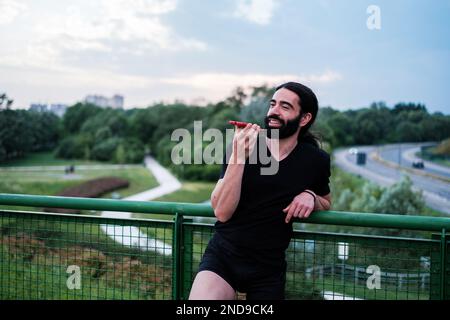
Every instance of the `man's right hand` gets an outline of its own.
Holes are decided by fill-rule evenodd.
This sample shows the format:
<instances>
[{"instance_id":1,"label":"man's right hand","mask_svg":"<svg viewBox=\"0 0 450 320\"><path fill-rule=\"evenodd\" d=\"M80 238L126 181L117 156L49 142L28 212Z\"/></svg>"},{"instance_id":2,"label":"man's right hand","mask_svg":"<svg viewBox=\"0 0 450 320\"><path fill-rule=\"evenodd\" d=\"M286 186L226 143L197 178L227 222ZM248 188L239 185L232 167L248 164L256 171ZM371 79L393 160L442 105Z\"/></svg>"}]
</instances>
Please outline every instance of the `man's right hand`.
<instances>
[{"instance_id":1,"label":"man's right hand","mask_svg":"<svg viewBox=\"0 0 450 320\"><path fill-rule=\"evenodd\" d=\"M253 151L255 147L258 135L261 129L258 125L249 123L245 128L240 128L235 125L236 131L233 140L233 149L230 161L230 163L235 164L245 164L246 160Z\"/></svg>"}]
</instances>

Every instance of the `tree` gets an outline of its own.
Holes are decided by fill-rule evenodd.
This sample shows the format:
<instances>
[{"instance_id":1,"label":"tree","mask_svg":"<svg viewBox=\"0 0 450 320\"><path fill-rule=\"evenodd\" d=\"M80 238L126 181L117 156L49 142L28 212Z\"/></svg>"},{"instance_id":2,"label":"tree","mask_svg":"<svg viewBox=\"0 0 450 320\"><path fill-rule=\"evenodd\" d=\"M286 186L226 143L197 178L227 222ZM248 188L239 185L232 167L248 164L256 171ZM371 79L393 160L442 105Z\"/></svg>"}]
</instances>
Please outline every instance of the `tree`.
<instances>
[{"instance_id":1,"label":"tree","mask_svg":"<svg viewBox=\"0 0 450 320\"><path fill-rule=\"evenodd\" d=\"M85 121L98 113L102 111L102 109L96 105L85 103L78 103L73 106L67 109L64 115L63 120L64 129L65 129L67 133L71 134L79 132L81 128Z\"/></svg>"},{"instance_id":2,"label":"tree","mask_svg":"<svg viewBox=\"0 0 450 320\"><path fill-rule=\"evenodd\" d=\"M350 116L346 113L337 113L329 118L327 124L333 131L333 135L334 139L333 144L335 146L350 145L354 144L354 140L353 123Z\"/></svg>"},{"instance_id":3,"label":"tree","mask_svg":"<svg viewBox=\"0 0 450 320\"><path fill-rule=\"evenodd\" d=\"M240 118L244 121L258 124L262 127L264 127L264 119L267 114L269 105L269 101L267 97L263 96L258 96L253 98L249 104L242 108L240 114Z\"/></svg>"},{"instance_id":4,"label":"tree","mask_svg":"<svg viewBox=\"0 0 450 320\"><path fill-rule=\"evenodd\" d=\"M5 92L4 94L0 94L0 110L3 109L9 109L12 105L14 100L13 99L9 99Z\"/></svg>"},{"instance_id":5,"label":"tree","mask_svg":"<svg viewBox=\"0 0 450 320\"><path fill-rule=\"evenodd\" d=\"M238 86L238 87L234 89L232 93L229 97L225 99L225 104L229 105L231 108L235 109L236 112L239 112L240 108L242 107L247 96L242 87Z\"/></svg>"},{"instance_id":6,"label":"tree","mask_svg":"<svg viewBox=\"0 0 450 320\"><path fill-rule=\"evenodd\" d=\"M92 159L103 161L108 161L113 160L113 158L117 148L121 142L120 138L114 137L108 139L93 146L91 154Z\"/></svg>"},{"instance_id":7,"label":"tree","mask_svg":"<svg viewBox=\"0 0 450 320\"><path fill-rule=\"evenodd\" d=\"M421 141L420 130L420 126L416 124L410 123L412 122L403 121L397 126L395 130L398 143L399 142L412 142Z\"/></svg>"},{"instance_id":8,"label":"tree","mask_svg":"<svg viewBox=\"0 0 450 320\"><path fill-rule=\"evenodd\" d=\"M407 111L407 112L412 111L422 111L427 112L425 105L418 103L413 103L409 102L409 103L400 102L395 105L393 109L393 113L396 114Z\"/></svg>"},{"instance_id":9,"label":"tree","mask_svg":"<svg viewBox=\"0 0 450 320\"><path fill-rule=\"evenodd\" d=\"M126 155L125 150L122 144L120 144L117 148L115 152L115 156L114 159L116 163L123 164L126 162Z\"/></svg>"},{"instance_id":10,"label":"tree","mask_svg":"<svg viewBox=\"0 0 450 320\"><path fill-rule=\"evenodd\" d=\"M33 147L35 140L31 128L32 123L30 115L25 110L13 110L7 109L0 112L0 143L3 147L5 155L6 154L5 158L9 159L22 156Z\"/></svg>"}]
</instances>

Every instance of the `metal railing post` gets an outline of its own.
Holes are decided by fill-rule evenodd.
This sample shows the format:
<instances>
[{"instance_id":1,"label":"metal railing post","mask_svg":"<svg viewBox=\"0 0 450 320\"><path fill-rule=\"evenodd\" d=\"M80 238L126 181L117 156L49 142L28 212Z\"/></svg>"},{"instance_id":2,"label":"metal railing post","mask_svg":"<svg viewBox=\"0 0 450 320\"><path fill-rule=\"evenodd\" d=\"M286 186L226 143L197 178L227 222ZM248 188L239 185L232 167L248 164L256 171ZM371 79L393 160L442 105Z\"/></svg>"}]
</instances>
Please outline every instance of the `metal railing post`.
<instances>
[{"instance_id":1,"label":"metal railing post","mask_svg":"<svg viewBox=\"0 0 450 320\"><path fill-rule=\"evenodd\" d=\"M174 220L173 241L173 255L172 284L172 296L173 300L179 300L181 296L181 283L182 263L181 259L182 255L182 247L183 237L182 233L183 215L177 212L176 212Z\"/></svg>"},{"instance_id":2,"label":"metal railing post","mask_svg":"<svg viewBox=\"0 0 450 320\"><path fill-rule=\"evenodd\" d=\"M446 265L447 247L446 230L447 229L443 228L441 233L440 252L440 262L441 266L440 275L440 300L445 300L446 296Z\"/></svg>"},{"instance_id":3,"label":"metal railing post","mask_svg":"<svg viewBox=\"0 0 450 320\"><path fill-rule=\"evenodd\" d=\"M430 300L445 300L447 292L448 292L446 275L447 271L447 246L448 236L444 227L439 234L433 234L432 239L439 241L439 252L435 251L431 258L430 279Z\"/></svg>"},{"instance_id":4,"label":"metal railing post","mask_svg":"<svg viewBox=\"0 0 450 320\"><path fill-rule=\"evenodd\" d=\"M181 299L188 299L190 290L190 286L187 285L193 283L191 277L193 273L192 266L194 249L193 251L193 230L186 226L186 222L192 222L194 219L183 219L183 241L181 259L181 268L180 272L181 276L180 280L181 282Z\"/></svg>"}]
</instances>

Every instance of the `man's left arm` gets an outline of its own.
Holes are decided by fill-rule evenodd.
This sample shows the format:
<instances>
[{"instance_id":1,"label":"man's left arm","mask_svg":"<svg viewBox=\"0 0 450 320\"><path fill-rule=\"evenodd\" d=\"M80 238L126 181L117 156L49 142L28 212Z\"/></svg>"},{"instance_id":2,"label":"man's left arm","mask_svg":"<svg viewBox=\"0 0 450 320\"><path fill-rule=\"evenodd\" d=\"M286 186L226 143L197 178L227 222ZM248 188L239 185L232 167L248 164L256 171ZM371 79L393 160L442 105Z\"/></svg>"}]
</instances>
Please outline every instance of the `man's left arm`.
<instances>
[{"instance_id":1,"label":"man's left arm","mask_svg":"<svg viewBox=\"0 0 450 320\"><path fill-rule=\"evenodd\" d=\"M331 193L326 194L328 195L320 196L316 195L315 205L313 211L316 211L329 210L331 206Z\"/></svg>"},{"instance_id":2,"label":"man's left arm","mask_svg":"<svg viewBox=\"0 0 450 320\"><path fill-rule=\"evenodd\" d=\"M331 206L331 192L323 196L316 195L312 190L305 190L295 197L291 203L283 210L287 214L285 220L288 224L291 218L308 218L313 211L329 210Z\"/></svg>"},{"instance_id":3,"label":"man's left arm","mask_svg":"<svg viewBox=\"0 0 450 320\"><path fill-rule=\"evenodd\" d=\"M314 190L308 189L304 190L294 198L290 204L283 210L286 214L285 222L288 224L292 217L297 218L308 218L313 211L329 210L331 206L330 179L331 174L330 167L330 156L326 153L322 153L322 156L318 162L318 175L311 187ZM322 195L316 195L317 192Z\"/></svg>"}]
</instances>

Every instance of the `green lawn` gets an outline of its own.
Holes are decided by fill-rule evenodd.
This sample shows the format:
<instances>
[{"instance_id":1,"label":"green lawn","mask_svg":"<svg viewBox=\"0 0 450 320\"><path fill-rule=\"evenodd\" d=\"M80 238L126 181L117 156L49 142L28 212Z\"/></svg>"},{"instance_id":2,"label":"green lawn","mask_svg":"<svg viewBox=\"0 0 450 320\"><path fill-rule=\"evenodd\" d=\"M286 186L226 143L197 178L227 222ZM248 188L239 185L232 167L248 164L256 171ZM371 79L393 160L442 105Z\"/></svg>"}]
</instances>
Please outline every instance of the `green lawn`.
<instances>
[{"instance_id":1,"label":"green lawn","mask_svg":"<svg viewBox=\"0 0 450 320\"><path fill-rule=\"evenodd\" d=\"M116 288L108 286L104 281L97 280L83 276L87 281L82 282L81 290L74 289L70 290L66 283L70 274L66 273L67 268L65 266L53 265L38 265L27 262L19 263L8 254L4 253L2 257L0 264L3 270L8 270L12 265L14 268L2 276L2 288L0 291L0 299L5 300L40 300L44 299L49 300L66 300L95 299L99 297L103 299L138 299L138 293L130 290L119 290Z\"/></svg>"},{"instance_id":2,"label":"green lawn","mask_svg":"<svg viewBox=\"0 0 450 320\"><path fill-rule=\"evenodd\" d=\"M125 189L117 190L121 198L141 192L155 187L159 184L147 168L137 166L132 168L108 170L78 170L73 174L66 175L64 172L60 172L45 170L34 172L0 172L0 193L32 194L37 195L55 195L64 189L70 187L80 184L88 180L101 177L112 176L126 179L130 181L130 186ZM31 210L23 207L8 207L9 209L20 210ZM103 195L103 198L111 198L111 193Z\"/></svg>"},{"instance_id":3,"label":"green lawn","mask_svg":"<svg viewBox=\"0 0 450 320\"><path fill-rule=\"evenodd\" d=\"M72 159L60 159L55 157L53 152L51 151L49 152L41 152L31 153L26 155L22 158L10 160L8 161L0 162L0 167L30 166L49 166L74 165L78 165L105 164L105 162L94 161L90 160Z\"/></svg>"},{"instance_id":4,"label":"green lawn","mask_svg":"<svg viewBox=\"0 0 450 320\"><path fill-rule=\"evenodd\" d=\"M32 221L19 217L1 219L0 230L0 299L135 299L165 299L170 298L170 286L163 282L157 283L152 283L153 270L171 270L171 258L161 256L153 252L144 252L118 244L105 235L98 224L92 223L67 221L58 218L42 219ZM80 265L82 274L82 290L70 290L67 286L67 280L69 276L67 269L69 265ZM128 263L132 259L139 259L140 265L131 270ZM7 238L11 236L13 238L18 237L17 246ZM35 242L30 242L29 238L21 239L24 234L33 238ZM37 238L41 243L37 243ZM45 248L45 252L40 251Z\"/></svg>"},{"instance_id":5,"label":"green lawn","mask_svg":"<svg viewBox=\"0 0 450 320\"><path fill-rule=\"evenodd\" d=\"M429 300L429 293L426 291L419 288L418 285L409 285L408 288L405 284L402 288L394 285L385 285L381 283L381 289L368 289L366 284L360 282L357 286L353 279L347 279L343 282L340 276L333 277L329 276L330 277L325 277L321 280L317 279L314 281L310 279L304 282L312 286L317 290L324 291L330 291L336 294L343 294L347 297L352 297L367 300ZM293 273L292 275L287 275L288 279L293 277Z\"/></svg>"}]
</instances>

